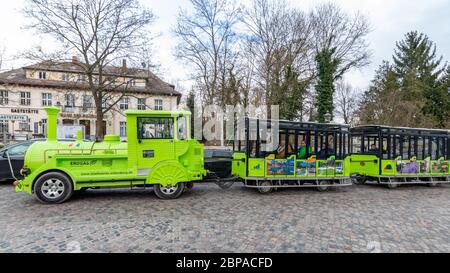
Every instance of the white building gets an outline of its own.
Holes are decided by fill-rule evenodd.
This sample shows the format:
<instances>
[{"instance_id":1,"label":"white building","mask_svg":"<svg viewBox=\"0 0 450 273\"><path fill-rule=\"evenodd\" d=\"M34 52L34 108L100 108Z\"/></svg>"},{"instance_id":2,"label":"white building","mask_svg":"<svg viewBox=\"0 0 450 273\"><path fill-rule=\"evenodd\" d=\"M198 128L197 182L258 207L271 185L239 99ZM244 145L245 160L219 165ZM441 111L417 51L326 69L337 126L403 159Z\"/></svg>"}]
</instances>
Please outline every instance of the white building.
<instances>
[{"instance_id":1,"label":"white building","mask_svg":"<svg viewBox=\"0 0 450 273\"><path fill-rule=\"evenodd\" d=\"M28 139L34 137L44 137L46 133L46 115L43 109L47 106L60 106L62 111L58 120L59 125L84 125L84 138L95 138L96 120L95 104L85 75L83 74L78 60L74 57L72 62L53 63L45 62L5 72L0 74L0 143L5 135L8 139ZM121 99L110 111L105 114L102 126L106 126L106 133L119 135L125 138L125 118L123 111L127 109L140 109L171 110L176 109L182 95L175 90L174 86L163 81L146 69L127 68L125 59L122 67L107 67L105 78L111 80L110 84L111 88L103 107L107 108L116 101Z\"/></svg>"}]
</instances>

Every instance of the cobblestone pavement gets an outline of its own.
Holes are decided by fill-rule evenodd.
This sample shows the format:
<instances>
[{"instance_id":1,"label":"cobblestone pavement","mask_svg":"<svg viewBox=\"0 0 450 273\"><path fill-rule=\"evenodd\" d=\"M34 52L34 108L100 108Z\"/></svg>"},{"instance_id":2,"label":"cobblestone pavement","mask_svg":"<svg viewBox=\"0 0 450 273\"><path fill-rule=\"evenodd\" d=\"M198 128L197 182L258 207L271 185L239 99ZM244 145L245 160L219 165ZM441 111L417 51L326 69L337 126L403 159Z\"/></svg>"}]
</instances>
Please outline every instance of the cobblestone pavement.
<instances>
[{"instance_id":1,"label":"cobblestone pavement","mask_svg":"<svg viewBox=\"0 0 450 273\"><path fill-rule=\"evenodd\" d=\"M221 190L215 185L199 185L176 200L164 201L157 199L151 190L143 191L117 190L94 190L74 195L69 202L59 205L43 205L27 194L14 193L12 186L2 184L0 188L0 252L225 252L442 252L450 252L450 189L449 185L432 188L424 186L403 186L392 191L380 186L368 185L342 188L323 193L310 189L288 189L264 195L236 184L229 190Z\"/></svg>"}]
</instances>

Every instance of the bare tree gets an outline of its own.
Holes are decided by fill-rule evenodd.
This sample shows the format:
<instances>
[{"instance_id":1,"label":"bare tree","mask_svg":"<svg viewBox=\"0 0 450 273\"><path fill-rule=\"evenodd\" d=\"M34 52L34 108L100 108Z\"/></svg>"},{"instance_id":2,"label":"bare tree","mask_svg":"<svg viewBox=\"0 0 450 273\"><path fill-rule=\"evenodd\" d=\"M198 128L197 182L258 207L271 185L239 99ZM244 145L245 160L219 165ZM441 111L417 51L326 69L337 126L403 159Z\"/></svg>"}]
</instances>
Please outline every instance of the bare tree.
<instances>
[{"instance_id":1,"label":"bare tree","mask_svg":"<svg viewBox=\"0 0 450 273\"><path fill-rule=\"evenodd\" d=\"M331 2L319 5L310 13L310 20L312 25L314 41L316 52L321 52L324 50L333 50L333 59L338 60L338 66L333 79L337 79L341 77L350 69L363 67L369 64L371 53L367 40L367 36L371 30L369 22L367 18L358 12L352 16L346 13L336 4Z\"/></svg>"},{"instance_id":2,"label":"bare tree","mask_svg":"<svg viewBox=\"0 0 450 273\"><path fill-rule=\"evenodd\" d=\"M24 12L34 22L27 27L37 30L41 34L49 35L57 40L61 46L61 50L53 56L51 62L58 62L69 59L69 52L75 52L82 57L82 61L78 63L81 70L86 75L88 87L94 99L97 117L96 136L102 138L105 133L101 125L105 114L113 108L124 95L124 91L130 86L130 82L122 81L132 72L124 66L113 66L120 60L125 58L129 59L140 58L134 54L140 52L143 44L148 35L146 27L155 19L151 11L142 7L137 0L27 0L25 5ZM108 105L102 108L106 101Z\"/></svg>"},{"instance_id":3,"label":"bare tree","mask_svg":"<svg viewBox=\"0 0 450 273\"><path fill-rule=\"evenodd\" d=\"M337 116L343 120L345 124L354 125L356 120L359 102L359 96L358 94L349 83L339 82L336 88L336 96L335 100Z\"/></svg>"},{"instance_id":4,"label":"bare tree","mask_svg":"<svg viewBox=\"0 0 450 273\"><path fill-rule=\"evenodd\" d=\"M2 71L2 69L4 58L6 52L6 48L2 45L0 45L0 71Z\"/></svg>"},{"instance_id":5,"label":"bare tree","mask_svg":"<svg viewBox=\"0 0 450 273\"><path fill-rule=\"evenodd\" d=\"M246 27L245 39L246 50L253 61L249 63L253 66L247 69L254 71L254 88L263 92L263 101L267 106L276 105L282 102L281 98L286 95L285 91L282 87L287 73L294 71L299 76L297 80L302 81L311 79L312 72L311 45L310 41L311 37L311 28L306 16L303 12L289 7L286 1L254 0L249 8L247 8L243 17L243 22Z\"/></svg>"},{"instance_id":6,"label":"bare tree","mask_svg":"<svg viewBox=\"0 0 450 273\"><path fill-rule=\"evenodd\" d=\"M204 103L211 104L216 103L223 106L225 96L224 90L229 70L232 68L235 56L233 48L235 44L235 32L234 28L238 18L239 9L232 0L190 0L193 7L193 13L190 13L185 10L179 12L177 23L175 27L174 32L179 41L176 50L176 56L182 59L190 65L191 73L201 91L202 99Z\"/></svg>"}]
</instances>

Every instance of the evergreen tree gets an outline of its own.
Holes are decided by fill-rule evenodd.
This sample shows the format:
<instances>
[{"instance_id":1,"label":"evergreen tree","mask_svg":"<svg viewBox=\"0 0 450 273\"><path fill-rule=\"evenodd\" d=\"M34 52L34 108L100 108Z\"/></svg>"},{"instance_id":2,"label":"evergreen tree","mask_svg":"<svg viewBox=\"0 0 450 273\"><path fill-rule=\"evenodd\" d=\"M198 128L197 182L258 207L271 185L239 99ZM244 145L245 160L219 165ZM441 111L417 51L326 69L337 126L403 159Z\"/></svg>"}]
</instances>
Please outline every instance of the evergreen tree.
<instances>
[{"instance_id":1,"label":"evergreen tree","mask_svg":"<svg viewBox=\"0 0 450 273\"><path fill-rule=\"evenodd\" d=\"M322 123L326 121L326 116L329 115L331 120L333 117L334 108L333 103L333 96L335 89L334 85L335 75L339 64L339 60L333 57L334 55L335 49L324 49L316 54L316 59L318 70L318 81L316 86L317 98L316 104L317 108L317 120Z\"/></svg>"},{"instance_id":2,"label":"evergreen tree","mask_svg":"<svg viewBox=\"0 0 450 273\"><path fill-rule=\"evenodd\" d=\"M404 100L415 102L423 98L425 99L422 109L424 115L430 115L439 126L443 126L445 111L444 101L446 100L438 81L443 70L440 66L443 57L437 57L436 50L436 46L425 34L413 31L406 34L405 39L397 43L395 53L393 57L394 63L394 69L396 76L401 81L401 87Z\"/></svg>"},{"instance_id":3,"label":"evergreen tree","mask_svg":"<svg viewBox=\"0 0 450 273\"><path fill-rule=\"evenodd\" d=\"M439 88L439 93L438 97L442 98L442 103L441 101L442 108L441 110L437 112L437 117L439 124L440 127L449 129L450 127L450 64L446 69L443 75L438 84Z\"/></svg>"},{"instance_id":4,"label":"evergreen tree","mask_svg":"<svg viewBox=\"0 0 450 273\"><path fill-rule=\"evenodd\" d=\"M399 95L399 84L398 82L391 64L384 60L382 64L377 70L369 88L363 95L360 107L359 116L360 123L367 124L396 125L398 121L394 118L398 109L398 104L402 101L398 99Z\"/></svg>"},{"instance_id":5,"label":"evergreen tree","mask_svg":"<svg viewBox=\"0 0 450 273\"><path fill-rule=\"evenodd\" d=\"M280 118L288 120L300 120L302 119L300 111L303 107L304 96L306 92L306 88L309 83L299 80L299 75L290 65L285 72L284 81L282 85L283 94L280 98Z\"/></svg>"}]
</instances>

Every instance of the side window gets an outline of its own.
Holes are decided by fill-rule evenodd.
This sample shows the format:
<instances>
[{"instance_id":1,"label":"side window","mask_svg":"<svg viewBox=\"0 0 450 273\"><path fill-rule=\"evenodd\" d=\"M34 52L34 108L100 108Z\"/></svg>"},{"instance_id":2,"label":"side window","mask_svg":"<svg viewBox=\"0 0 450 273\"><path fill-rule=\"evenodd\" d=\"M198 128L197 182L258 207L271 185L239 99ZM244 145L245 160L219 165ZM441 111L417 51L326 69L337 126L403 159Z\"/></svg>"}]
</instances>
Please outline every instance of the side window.
<instances>
[{"instance_id":1,"label":"side window","mask_svg":"<svg viewBox=\"0 0 450 273\"><path fill-rule=\"evenodd\" d=\"M178 129L178 139L181 140L186 140L187 138L187 126L186 117L179 117L177 121Z\"/></svg>"},{"instance_id":2,"label":"side window","mask_svg":"<svg viewBox=\"0 0 450 273\"><path fill-rule=\"evenodd\" d=\"M362 153L361 146L361 136L357 135L359 136L352 136L352 153L353 153L357 154Z\"/></svg>"},{"instance_id":3,"label":"side window","mask_svg":"<svg viewBox=\"0 0 450 273\"><path fill-rule=\"evenodd\" d=\"M138 135L140 139L173 139L173 118L138 118Z\"/></svg>"}]
</instances>

